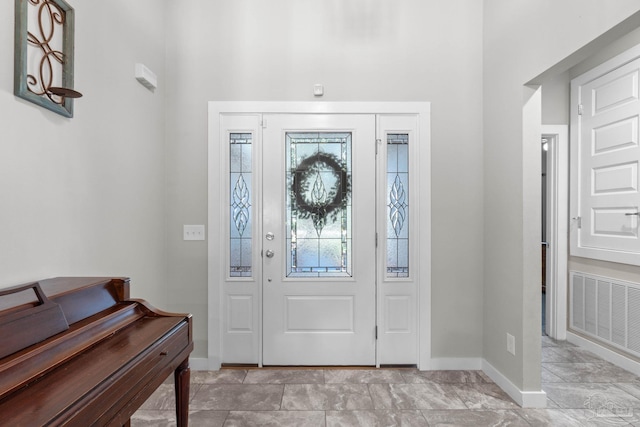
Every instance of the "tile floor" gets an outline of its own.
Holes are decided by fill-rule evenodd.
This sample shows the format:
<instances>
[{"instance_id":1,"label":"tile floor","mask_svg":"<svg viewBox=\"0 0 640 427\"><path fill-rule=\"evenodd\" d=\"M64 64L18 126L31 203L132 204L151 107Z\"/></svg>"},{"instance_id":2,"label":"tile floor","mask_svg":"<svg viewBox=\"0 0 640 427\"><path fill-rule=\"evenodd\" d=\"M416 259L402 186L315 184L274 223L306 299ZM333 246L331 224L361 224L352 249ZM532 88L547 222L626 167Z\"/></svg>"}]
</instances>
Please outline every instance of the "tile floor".
<instances>
[{"instance_id":1,"label":"tile floor","mask_svg":"<svg viewBox=\"0 0 640 427\"><path fill-rule=\"evenodd\" d=\"M640 378L568 343L557 342L543 336L542 361L542 382L548 398L548 409L522 409L481 371L435 371L421 372L414 369L228 369L215 372L191 372L190 426L300 426L523 426L640 426ZM132 418L132 427L175 425L173 384L168 382L159 388Z\"/></svg>"}]
</instances>

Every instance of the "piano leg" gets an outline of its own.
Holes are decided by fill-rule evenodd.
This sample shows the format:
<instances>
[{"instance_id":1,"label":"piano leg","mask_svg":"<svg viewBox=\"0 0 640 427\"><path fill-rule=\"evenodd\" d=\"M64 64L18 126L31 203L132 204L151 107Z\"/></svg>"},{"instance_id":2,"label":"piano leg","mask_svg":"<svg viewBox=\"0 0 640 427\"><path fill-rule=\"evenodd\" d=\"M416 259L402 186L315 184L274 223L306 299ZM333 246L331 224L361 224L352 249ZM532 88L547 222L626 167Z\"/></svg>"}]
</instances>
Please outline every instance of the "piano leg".
<instances>
[{"instance_id":1,"label":"piano leg","mask_svg":"<svg viewBox=\"0 0 640 427\"><path fill-rule=\"evenodd\" d=\"M188 419L189 413L188 409L189 399L190 377L189 359L187 358L174 372L176 403L176 407L177 427L188 427Z\"/></svg>"}]
</instances>

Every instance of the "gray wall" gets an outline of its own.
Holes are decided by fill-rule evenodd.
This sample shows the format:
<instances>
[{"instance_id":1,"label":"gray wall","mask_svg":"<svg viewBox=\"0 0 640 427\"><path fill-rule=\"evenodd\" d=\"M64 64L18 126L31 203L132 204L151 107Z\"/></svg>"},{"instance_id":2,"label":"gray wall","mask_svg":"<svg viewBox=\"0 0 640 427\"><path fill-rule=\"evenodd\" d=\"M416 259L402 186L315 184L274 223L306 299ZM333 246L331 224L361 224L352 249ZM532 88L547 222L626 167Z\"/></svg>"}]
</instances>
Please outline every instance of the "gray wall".
<instances>
[{"instance_id":1,"label":"gray wall","mask_svg":"<svg viewBox=\"0 0 640 427\"><path fill-rule=\"evenodd\" d=\"M484 101L483 105L485 212L484 229L486 238L484 242L484 326L483 357L521 390L540 390L540 290L539 232L540 216L540 139L525 135L527 120L523 115L523 105L531 95L531 90L523 87L528 82L561 62L640 8L636 1L611 2L604 0L585 2L580 0L562 1L523 1L484 0ZM516 341L516 357L506 351L506 332L514 334ZM565 64L556 73L566 71L570 66Z\"/></svg>"},{"instance_id":2,"label":"gray wall","mask_svg":"<svg viewBox=\"0 0 640 427\"><path fill-rule=\"evenodd\" d=\"M181 241L181 224L207 222L207 102L233 100L314 101L312 90L314 82L325 85L324 101L432 101L433 258L432 262L433 308L433 357L480 357L482 353L482 143L481 138L482 4L476 0L375 2L318 1L314 0L230 1L187 0L168 3L167 66L168 96L167 132L168 214L169 298L174 308L195 313L196 356L206 356L207 315L217 316L207 311L207 244Z\"/></svg>"},{"instance_id":3,"label":"gray wall","mask_svg":"<svg viewBox=\"0 0 640 427\"><path fill-rule=\"evenodd\" d=\"M73 275L131 276L133 296L143 296L156 305L164 305L165 242L164 117L164 10L151 0L115 0L107 2L92 1L72 2L76 12L75 87L85 95L75 102L75 118L68 119L13 96L14 1L4 1L0 7L0 106L1 117L0 156L0 287L54 276ZM143 62L159 75L161 87L153 94L134 79L135 62Z\"/></svg>"}]
</instances>

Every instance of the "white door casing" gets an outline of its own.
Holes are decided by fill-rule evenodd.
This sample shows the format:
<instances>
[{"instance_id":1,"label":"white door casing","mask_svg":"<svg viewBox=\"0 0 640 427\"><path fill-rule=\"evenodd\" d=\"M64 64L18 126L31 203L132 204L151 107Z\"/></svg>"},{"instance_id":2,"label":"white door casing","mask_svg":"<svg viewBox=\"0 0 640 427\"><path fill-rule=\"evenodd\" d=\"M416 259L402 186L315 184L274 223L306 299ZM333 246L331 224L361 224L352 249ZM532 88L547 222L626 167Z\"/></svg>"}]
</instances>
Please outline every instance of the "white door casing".
<instances>
[{"instance_id":1,"label":"white door casing","mask_svg":"<svg viewBox=\"0 0 640 427\"><path fill-rule=\"evenodd\" d=\"M567 298L568 290L567 286L568 268L567 259L568 247L568 204L569 152L568 127L564 125L542 125L543 138L548 140L547 165L547 191L546 212L547 234L545 238L547 243L546 278L547 287L546 294L546 334L557 340L566 340Z\"/></svg>"},{"instance_id":2,"label":"white door casing","mask_svg":"<svg viewBox=\"0 0 640 427\"><path fill-rule=\"evenodd\" d=\"M571 151L571 255L630 264L640 265L640 236L638 232L640 200L638 168L640 161L639 128L640 110L639 78L640 74L640 59L628 60L628 52L572 80Z\"/></svg>"},{"instance_id":3,"label":"white door casing","mask_svg":"<svg viewBox=\"0 0 640 427\"><path fill-rule=\"evenodd\" d=\"M265 175L265 186L274 187L269 179L276 177L267 171L275 162L268 157L274 154L264 140L273 121L271 114L295 113L298 118L320 113L325 121L334 114L354 117L364 114L377 121L378 138L384 138L381 123L395 123L389 129L411 132L412 138L411 169L413 173L409 187L412 192L407 215L411 222L411 273L409 277L385 279L379 250L377 268L372 268L374 286L377 277L377 288L362 300L374 298L364 316L374 319L363 334L376 351L361 343L357 345L369 359L355 360L301 360L263 361L267 364L397 364L403 363L417 364L420 369L429 369L430 365L430 194L429 103L316 103L212 102L209 106L209 330L209 369L218 369L222 363L247 363L262 366L263 349L267 358L272 338L261 334L269 329L268 318L274 316L284 320L284 312L273 316L271 298L285 304L284 293L269 295L267 278L274 279L271 268L277 265L279 270L283 265L283 259L277 259L284 245L277 241L280 232L274 232L274 240L265 240L271 209L267 206L272 197L264 197L264 208L261 196L252 196L251 209L265 212L265 229L258 219L251 219L253 245L252 270L248 277L233 277L229 273L229 188L231 180L228 176L229 133L251 133L254 145L252 157L254 175L248 182L254 191L261 186L259 177ZM334 310L336 304L329 304L327 298L344 303L351 298L357 308L358 296L341 295L334 290L322 296L325 300L324 306ZM289 293L296 308L304 310L317 295ZM377 188L377 196L382 202L377 203L379 241L385 241L386 235L380 231L380 215L384 215L384 189ZM271 264L259 257L262 250L267 250L266 241L276 244ZM354 281L359 279L358 266L360 254L354 260ZM373 341L376 318L380 340ZM393 116L404 117L400 123L384 119ZM386 154L383 141L377 141L379 152ZM377 176L370 181L382 185L380 169ZM354 174L366 167L354 162ZM353 125L334 125L327 128L353 128ZM354 183L354 199L358 198L356 177ZM315 331L315 342L320 334L330 336L325 332ZM305 336L299 330L287 335ZM321 302L315 309L319 314L323 310ZM378 157L377 168L381 167L383 157ZM264 172L259 159L264 154ZM375 243L375 234L369 233L369 238ZM355 348L342 353L356 354ZM290 129L304 129L300 124ZM362 180L369 181L366 172Z\"/></svg>"}]
</instances>

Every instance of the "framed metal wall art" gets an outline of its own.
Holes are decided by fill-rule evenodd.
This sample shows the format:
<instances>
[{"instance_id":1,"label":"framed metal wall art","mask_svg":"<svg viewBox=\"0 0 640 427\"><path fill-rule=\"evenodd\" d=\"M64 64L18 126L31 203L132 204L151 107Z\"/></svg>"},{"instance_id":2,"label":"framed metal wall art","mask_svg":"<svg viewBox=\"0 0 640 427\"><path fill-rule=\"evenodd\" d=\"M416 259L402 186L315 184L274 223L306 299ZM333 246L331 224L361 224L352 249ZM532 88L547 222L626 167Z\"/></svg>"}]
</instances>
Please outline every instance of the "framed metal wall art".
<instances>
[{"instance_id":1,"label":"framed metal wall art","mask_svg":"<svg viewBox=\"0 0 640 427\"><path fill-rule=\"evenodd\" d=\"M66 117L73 117L73 99L83 95L73 89L74 83L74 9L63 0L15 0L15 45L14 94L19 97Z\"/></svg>"}]
</instances>

